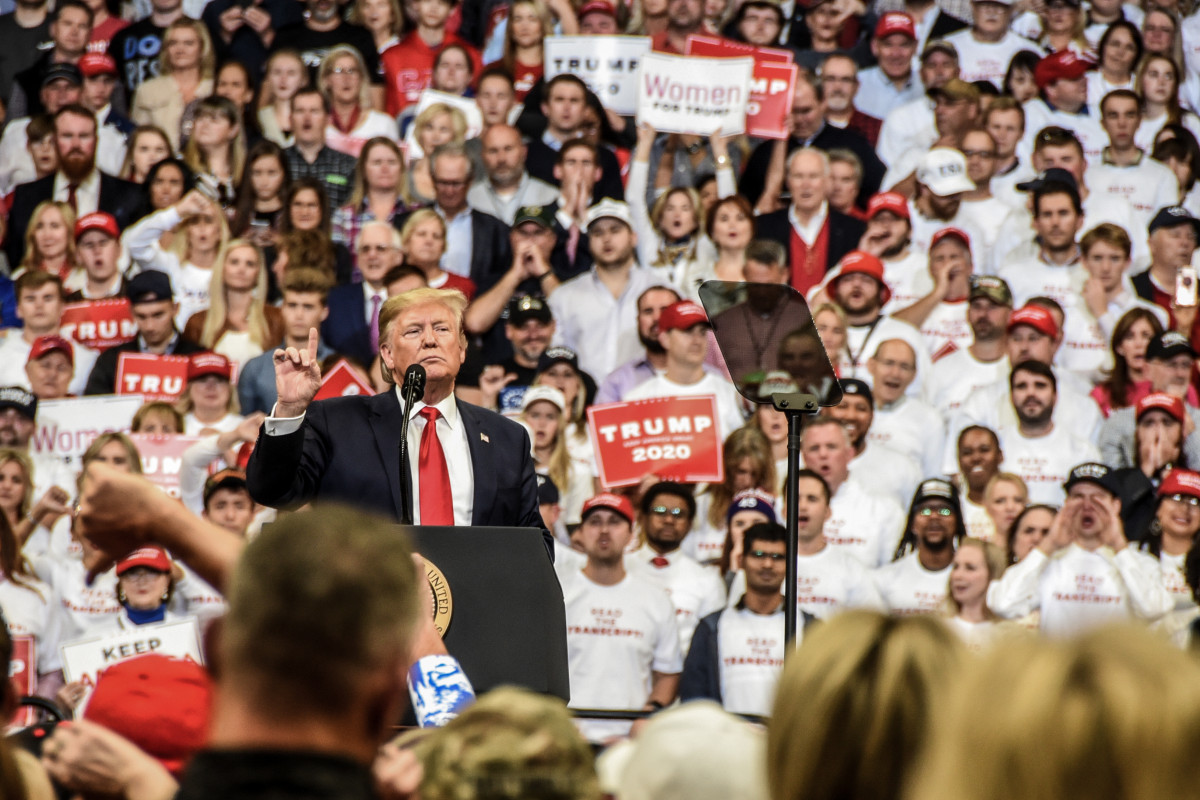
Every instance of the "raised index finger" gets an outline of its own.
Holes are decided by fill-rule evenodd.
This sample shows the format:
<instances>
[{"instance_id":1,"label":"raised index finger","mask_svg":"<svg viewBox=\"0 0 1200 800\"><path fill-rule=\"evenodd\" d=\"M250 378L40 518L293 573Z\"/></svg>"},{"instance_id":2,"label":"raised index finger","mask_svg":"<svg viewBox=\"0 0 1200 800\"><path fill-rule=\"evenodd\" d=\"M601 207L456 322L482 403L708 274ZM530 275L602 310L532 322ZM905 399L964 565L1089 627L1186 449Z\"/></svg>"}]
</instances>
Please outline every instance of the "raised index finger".
<instances>
[{"instance_id":1,"label":"raised index finger","mask_svg":"<svg viewBox=\"0 0 1200 800\"><path fill-rule=\"evenodd\" d=\"M318 347L319 337L319 333L317 327L311 327L309 333L307 349L311 356L315 359Z\"/></svg>"}]
</instances>

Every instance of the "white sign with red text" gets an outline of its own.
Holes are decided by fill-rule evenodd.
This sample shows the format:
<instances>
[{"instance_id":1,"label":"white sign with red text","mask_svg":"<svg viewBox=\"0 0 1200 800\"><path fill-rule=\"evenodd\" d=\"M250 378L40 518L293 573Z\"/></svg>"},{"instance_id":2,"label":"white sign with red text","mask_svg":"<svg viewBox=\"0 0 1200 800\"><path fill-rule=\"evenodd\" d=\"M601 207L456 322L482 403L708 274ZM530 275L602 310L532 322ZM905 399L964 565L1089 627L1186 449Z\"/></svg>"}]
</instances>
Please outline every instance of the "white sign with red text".
<instances>
[{"instance_id":1,"label":"white sign with red text","mask_svg":"<svg viewBox=\"0 0 1200 800\"><path fill-rule=\"evenodd\" d=\"M745 131L746 117L755 62L753 58L702 58L649 53L642 58L639 69L637 113L638 122L651 124L658 132L709 135L719 128L723 135L741 134Z\"/></svg>"},{"instance_id":2,"label":"white sign with red text","mask_svg":"<svg viewBox=\"0 0 1200 800\"><path fill-rule=\"evenodd\" d=\"M68 683L83 682L86 687L85 703L103 670L117 663L151 653L194 661L197 665L204 663L200 642L199 628L195 617L177 621L140 625L118 633L71 642L60 646L64 677Z\"/></svg>"},{"instance_id":3,"label":"white sign with red text","mask_svg":"<svg viewBox=\"0 0 1200 800\"><path fill-rule=\"evenodd\" d=\"M94 439L101 434L114 431L129 432L133 416L145 401L141 395L102 395L49 400L39 403L34 434L30 441L32 453L57 456L70 466L77 468L79 459Z\"/></svg>"}]
</instances>

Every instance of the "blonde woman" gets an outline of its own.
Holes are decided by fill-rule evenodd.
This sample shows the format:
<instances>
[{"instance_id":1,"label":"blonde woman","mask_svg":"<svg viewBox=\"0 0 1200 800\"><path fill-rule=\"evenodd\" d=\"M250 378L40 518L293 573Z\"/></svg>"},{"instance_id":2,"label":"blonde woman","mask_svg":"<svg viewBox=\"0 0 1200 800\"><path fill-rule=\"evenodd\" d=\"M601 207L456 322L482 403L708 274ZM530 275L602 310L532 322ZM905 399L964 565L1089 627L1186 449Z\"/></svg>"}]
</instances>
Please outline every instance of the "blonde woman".
<instances>
[{"instance_id":1,"label":"blonde woman","mask_svg":"<svg viewBox=\"0 0 1200 800\"><path fill-rule=\"evenodd\" d=\"M236 429L243 419L239 412L238 398L232 384L232 364L226 357L217 353L206 352L191 356L184 391L176 406L184 418L184 434L189 435L208 435L214 433L224 433Z\"/></svg>"},{"instance_id":2,"label":"blonde woman","mask_svg":"<svg viewBox=\"0 0 1200 800\"><path fill-rule=\"evenodd\" d=\"M177 203L142 219L126 231L124 239L133 262L143 270L158 270L169 275L179 310L175 318L177 326L182 328L192 315L208 307L212 268L230 237L225 215L219 207L198 191L192 189ZM177 228L168 250L160 245L160 236Z\"/></svg>"},{"instance_id":3,"label":"blonde woman","mask_svg":"<svg viewBox=\"0 0 1200 800\"><path fill-rule=\"evenodd\" d=\"M214 91L215 54L207 28L202 22L184 17L169 25L164 33L159 65L159 75L142 83L135 93L130 116L139 125L157 125L168 135L173 152L179 150L181 138L181 126L184 110L193 100L210 96Z\"/></svg>"},{"instance_id":4,"label":"blonde woman","mask_svg":"<svg viewBox=\"0 0 1200 800\"><path fill-rule=\"evenodd\" d=\"M969 650L979 653L990 645L998 632L997 617L987 606L986 597L991 581L999 579L1006 567L1003 549L994 544L967 536L958 544L950 572L947 595L947 607L950 628L961 637Z\"/></svg>"},{"instance_id":5,"label":"blonde woman","mask_svg":"<svg viewBox=\"0 0 1200 800\"><path fill-rule=\"evenodd\" d=\"M74 237L75 213L66 202L46 200L35 206L25 233L24 256L11 277L15 279L28 270L41 270L57 275L65 281L71 276L77 262ZM81 288L82 282L65 288L70 292Z\"/></svg>"},{"instance_id":6,"label":"blonde woman","mask_svg":"<svg viewBox=\"0 0 1200 800\"><path fill-rule=\"evenodd\" d=\"M560 541L566 541L566 526L579 525L583 503L593 494L593 482L587 465L573 458L567 446L566 400L562 393L549 385L528 387L522 399L520 419L530 430L536 471L549 477L559 491L561 512L558 523L563 529L555 532Z\"/></svg>"},{"instance_id":7,"label":"blonde woman","mask_svg":"<svg viewBox=\"0 0 1200 800\"><path fill-rule=\"evenodd\" d=\"M352 47L340 45L331 49L323 60L318 73L318 85L330 104L331 110L326 130L326 143L332 149L357 157L367 140L376 137L385 137L394 140L400 137L395 119L371 108L370 82L365 63L358 51Z\"/></svg>"},{"instance_id":8,"label":"blonde woman","mask_svg":"<svg viewBox=\"0 0 1200 800\"><path fill-rule=\"evenodd\" d=\"M367 222L377 220L392 222L412 208L404 194L405 184L405 171L403 154L396 142L383 136L370 139L364 144L355 168L353 185L348 204L334 211L332 239L351 248L357 241L359 233Z\"/></svg>"},{"instance_id":9,"label":"blonde woman","mask_svg":"<svg viewBox=\"0 0 1200 800\"><path fill-rule=\"evenodd\" d=\"M837 304L825 301L812 310L812 318L820 339L836 375L841 375L852 367L848 345L847 324L844 310Z\"/></svg>"},{"instance_id":10,"label":"blonde woman","mask_svg":"<svg viewBox=\"0 0 1200 800\"><path fill-rule=\"evenodd\" d=\"M162 129L153 125L141 125L131 133L124 161L118 176L139 184L144 183L154 165L172 155L170 139Z\"/></svg>"},{"instance_id":11,"label":"blonde woman","mask_svg":"<svg viewBox=\"0 0 1200 800\"><path fill-rule=\"evenodd\" d=\"M405 222L400 232L400 236L406 264L423 271L429 287L439 289L452 289L460 291L470 300L474 297L476 287L472 280L444 271L439 264L446 248L446 224L436 211L425 207L412 213Z\"/></svg>"},{"instance_id":12,"label":"blonde woman","mask_svg":"<svg viewBox=\"0 0 1200 800\"><path fill-rule=\"evenodd\" d=\"M399 43L401 35L404 31L404 19L399 0L356 0L349 14L348 22L364 27L372 34L377 52L381 54L390 47Z\"/></svg>"},{"instance_id":13,"label":"blonde woman","mask_svg":"<svg viewBox=\"0 0 1200 800\"><path fill-rule=\"evenodd\" d=\"M246 239L234 239L227 244L217 262L221 266L212 270L209 294L209 307L192 315L183 331L185 337L226 357L240 366L283 339L283 320L278 308L266 305L267 273L262 252L256 245Z\"/></svg>"},{"instance_id":14,"label":"blonde woman","mask_svg":"<svg viewBox=\"0 0 1200 800\"><path fill-rule=\"evenodd\" d=\"M415 141L421 153L421 157L410 163L408 175L407 195L413 203L434 203L435 193L430 168L430 155L438 146L452 142L462 144L466 137L467 123L465 115L459 110L443 103L434 103L419 114L413 124Z\"/></svg>"},{"instance_id":15,"label":"blonde woman","mask_svg":"<svg viewBox=\"0 0 1200 800\"><path fill-rule=\"evenodd\" d=\"M539 0L516 0L510 7L503 54L499 62L513 78L517 101L522 102L533 86L541 80L544 74L544 38L555 34L555 22L551 12L551 6L560 23L562 35L571 35L578 32L578 23L574 9L567 0L554 0L550 3Z\"/></svg>"},{"instance_id":16,"label":"blonde woman","mask_svg":"<svg viewBox=\"0 0 1200 800\"><path fill-rule=\"evenodd\" d=\"M1028 504L1029 498L1028 488L1022 478L1012 473L999 472L990 479L984 491L983 505L992 522L993 529L990 536L979 537L994 543L1000 544L1016 519Z\"/></svg>"},{"instance_id":17,"label":"blonde woman","mask_svg":"<svg viewBox=\"0 0 1200 800\"><path fill-rule=\"evenodd\" d=\"M258 105L258 121L264 137L285 148L293 144L290 102L295 93L309 84L309 72L299 53L290 49L282 49L272 54L268 60L265 69L265 76L260 89Z\"/></svg>"}]
</instances>

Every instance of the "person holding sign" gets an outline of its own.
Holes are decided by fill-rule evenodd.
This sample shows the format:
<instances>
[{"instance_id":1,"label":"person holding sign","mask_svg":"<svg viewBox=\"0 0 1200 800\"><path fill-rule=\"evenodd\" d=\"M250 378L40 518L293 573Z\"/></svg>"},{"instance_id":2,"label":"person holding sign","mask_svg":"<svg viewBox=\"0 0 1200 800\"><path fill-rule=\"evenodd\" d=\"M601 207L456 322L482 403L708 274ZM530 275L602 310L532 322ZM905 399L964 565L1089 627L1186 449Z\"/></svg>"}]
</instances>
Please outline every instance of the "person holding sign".
<instances>
[{"instance_id":1,"label":"person holding sign","mask_svg":"<svg viewBox=\"0 0 1200 800\"><path fill-rule=\"evenodd\" d=\"M413 405L408 441L411 463L413 521L423 525L481 525L541 528L549 546L551 541L538 513L537 490L529 437L520 425L491 412L457 400L452 392L467 351L462 318L466 298L457 291L420 288L388 299L380 313L380 355L386 380L396 388L373 396L350 396L313 402L321 382L321 369L314 356L319 341L316 329L311 330L306 348L277 349L274 353L278 399L247 465L248 485L256 502L273 507L293 507L315 499L343 501L399 520L402 515L399 464L401 417L400 391L410 366L419 365L426 373L425 392Z\"/></svg>"}]
</instances>

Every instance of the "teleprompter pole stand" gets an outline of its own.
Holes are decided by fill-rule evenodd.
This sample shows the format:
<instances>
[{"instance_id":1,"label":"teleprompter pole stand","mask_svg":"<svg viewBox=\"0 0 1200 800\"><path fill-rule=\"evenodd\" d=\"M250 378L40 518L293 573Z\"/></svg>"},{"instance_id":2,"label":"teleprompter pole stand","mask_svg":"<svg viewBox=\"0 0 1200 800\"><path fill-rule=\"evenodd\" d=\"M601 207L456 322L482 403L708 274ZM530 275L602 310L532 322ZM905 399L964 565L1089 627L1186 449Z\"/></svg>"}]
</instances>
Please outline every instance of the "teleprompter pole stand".
<instances>
[{"instance_id":1,"label":"teleprompter pole stand","mask_svg":"<svg viewBox=\"0 0 1200 800\"><path fill-rule=\"evenodd\" d=\"M786 415L788 423L787 450L786 503L786 565L784 603L785 644L789 646L795 641L798 613L797 562L798 521L796 511L798 504L798 489L801 440L804 415L816 415L820 407L816 396L802 393L778 393L771 396L773 407Z\"/></svg>"}]
</instances>

